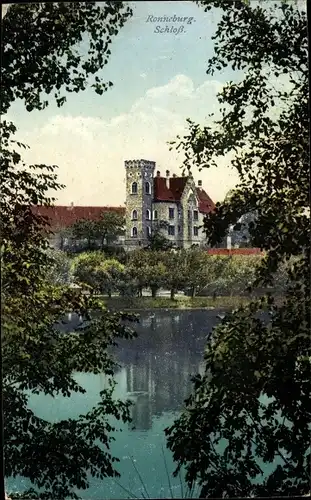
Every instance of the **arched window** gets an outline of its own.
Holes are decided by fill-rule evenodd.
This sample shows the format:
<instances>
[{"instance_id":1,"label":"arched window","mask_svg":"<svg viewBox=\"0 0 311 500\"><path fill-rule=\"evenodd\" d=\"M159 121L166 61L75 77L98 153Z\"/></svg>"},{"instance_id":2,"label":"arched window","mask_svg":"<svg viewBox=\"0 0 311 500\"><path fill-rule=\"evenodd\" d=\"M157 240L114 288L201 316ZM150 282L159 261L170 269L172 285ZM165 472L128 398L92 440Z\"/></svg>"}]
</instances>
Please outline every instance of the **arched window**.
<instances>
[{"instance_id":1,"label":"arched window","mask_svg":"<svg viewBox=\"0 0 311 500\"><path fill-rule=\"evenodd\" d=\"M131 190L132 194L137 194L137 182L134 182L133 181L132 186Z\"/></svg>"},{"instance_id":2,"label":"arched window","mask_svg":"<svg viewBox=\"0 0 311 500\"><path fill-rule=\"evenodd\" d=\"M138 233L137 228L138 227L133 227L132 230L132 236L133 238L137 238Z\"/></svg>"},{"instance_id":3,"label":"arched window","mask_svg":"<svg viewBox=\"0 0 311 500\"><path fill-rule=\"evenodd\" d=\"M197 200L194 194L190 192L189 196L188 197L188 206L192 207L196 207L197 205Z\"/></svg>"},{"instance_id":4,"label":"arched window","mask_svg":"<svg viewBox=\"0 0 311 500\"><path fill-rule=\"evenodd\" d=\"M157 210L154 210L153 217L154 220L157 220L158 216Z\"/></svg>"},{"instance_id":5,"label":"arched window","mask_svg":"<svg viewBox=\"0 0 311 500\"><path fill-rule=\"evenodd\" d=\"M150 226L147 226L146 231L147 236L148 238L151 237L151 230Z\"/></svg>"},{"instance_id":6,"label":"arched window","mask_svg":"<svg viewBox=\"0 0 311 500\"><path fill-rule=\"evenodd\" d=\"M138 215L137 210L133 210L132 213L132 220L136 220L138 219Z\"/></svg>"},{"instance_id":7,"label":"arched window","mask_svg":"<svg viewBox=\"0 0 311 500\"><path fill-rule=\"evenodd\" d=\"M147 182L145 184L145 193L147 194L151 194L150 184L151 183Z\"/></svg>"},{"instance_id":8,"label":"arched window","mask_svg":"<svg viewBox=\"0 0 311 500\"><path fill-rule=\"evenodd\" d=\"M146 212L146 220L150 220L151 216L151 213L149 209L147 209Z\"/></svg>"}]
</instances>

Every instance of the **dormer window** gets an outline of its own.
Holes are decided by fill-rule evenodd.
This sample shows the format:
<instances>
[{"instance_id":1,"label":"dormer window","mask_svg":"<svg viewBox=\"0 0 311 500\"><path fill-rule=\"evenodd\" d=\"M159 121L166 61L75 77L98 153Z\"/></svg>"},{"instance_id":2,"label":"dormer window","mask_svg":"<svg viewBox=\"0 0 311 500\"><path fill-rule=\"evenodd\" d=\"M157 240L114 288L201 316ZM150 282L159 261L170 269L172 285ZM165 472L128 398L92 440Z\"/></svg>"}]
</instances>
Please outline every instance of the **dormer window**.
<instances>
[{"instance_id":1,"label":"dormer window","mask_svg":"<svg viewBox=\"0 0 311 500\"><path fill-rule=\"evenodd\" d=\"M146 220L150 220L151 218L151 213L149 209L147 209L146 212Z\"/></svg>"},{"instance_id":2,"label":"dormer window","mask_svg":"<svg viewBox=\"0 0 311 500\"><path fill-rule=\"evenodd\" d=\"M133 194L137 194L137 190L138 186L137 187L137 182L133 182L131 188L131 193Z\"/></svg>"},{"instance_id":3,"label":"dormer window","mask_svg":"<svg viewBox=\"0 0 311 500\"><path fill-rule=\"evenodd\" d=\"M132 220L136 220L138 219L138 215L137 210L133 210L132 213Z\"/></svg>"},{"instance_id":4,"label":"dormer window","mask_svg":"<svg viewBox=\"0 0 311 500\"><path fill-rule=\"evenodd\" d=\"M198 221L198 212L199 211L195 210L193 212L193 217L195 221Z\"/></svg>"},{"instance_id":5,"label":"dormer window","mask_svg":"<svg viewBox=\"0 0 311 500\"><path fill-rule=\"evenodd\" d=\"M133 238L137 238L138 234L138 232L137 227L133 227L132 230L132 236Z\"/></svg>"},{"instance_id":6,"label":"dormer window","mask_svg":"<svg viewBox=\"0 0 311 500\"><path fill-rule=\"evenodd\" d=\"M150 193L151 195L151 189L150 184L151 183L147 182L145 184L145 193L149 195Z\"/></svg>"}]
</instances>

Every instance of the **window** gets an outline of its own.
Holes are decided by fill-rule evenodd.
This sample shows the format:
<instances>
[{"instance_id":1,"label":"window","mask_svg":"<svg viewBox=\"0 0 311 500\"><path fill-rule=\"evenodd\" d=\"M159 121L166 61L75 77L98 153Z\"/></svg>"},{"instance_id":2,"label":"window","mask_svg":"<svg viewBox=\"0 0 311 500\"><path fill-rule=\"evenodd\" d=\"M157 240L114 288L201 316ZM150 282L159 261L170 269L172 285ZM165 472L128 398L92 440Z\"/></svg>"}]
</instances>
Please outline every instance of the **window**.
<instances>
[{"instance_id":1,"label":"window","mask_svg":"<svg viewBox=\"0 0 311 500\"><path fill-rule=\"evenodd\" d=\"M171 225L169 225L168 228L168 235L173 236L175 236L175 226Z\"/></svg>"},{"instance_id":2,"label":"window","mask_svg":"<svg viewBox=\"0 0 311 500\"><path fill-rule=\"evenodd\" d=\"M178 234L181 234L181 227L179 224L178 229Z\"/></svg>"},{"instance_id":3,"label":"window","mask_svg":"<svg viewBox=\"0 0 311 500\"><path fill-rule=\"evenodd\" d=\"M146 232L148 238L151 237L151 228L148 226L147 225Z\"/></svg>"},{"instance_id":4,"label":"window","mask_svg":"<svg viewBox=\"0 0 311 500\"><path fill-rule=\"evenodd\" d=\"M151 214L149 209L147 209L146 212L146 220L150 220L150 218Z\"/></svg>"},{"instance_id":5,"label":"window","mask_svg":"<svg viewBox=\"0 0 311 500\"><path fill-rule=\"evenodd\" d=\"M154 210L154 215L153 216L154 220L157 220L158 216L157 210Z\"/></svg>"},{"instance_id":6,"label":"window","mask_svg":"<svg viewBox=\"0 0 311 500\"><path fill-rule=\"evenodd\" d=\"M151 183L147 182L145 184L145 193L147 194L151 194L150 184Z\"/></svg>"},{"instance_id":7,"label":"window","mask_svg":"<svg viewBox=\"0 0 311 500\"><path fill-rule=\"evenodd\" d=\"M188 210L188 219L191 219L191 212L192 211Z\"/></svg>"},{"instance_id":8,"label":"window","mask_svg":"<svg viewBox=\"0 0 311 500\"><path fill-rule=\"evenodd\" d=\"M138 227L133 227L132 230L132 236L133 238L137 238L138 233L137 228Z\"/></svg>"},{"instance_id":9,"label":"window","mask_svg":"<svg viewBox=\"0 0 311 500\"><path fill-rule=\"evenodd\" d=\"M198 221L198 211L196 210L194 210L193 215L194 220L197 221Z\"/></svg>"},{"instance_id":10,"label":"window","mask_svg":"<svg viewBox=\"0 0 311 500\"><path fill-rule=\"evenodd\" d=\"M193 228L194 236L198 236L199 232L198 226L197 228L196 226Z\"/></svg>"},{"instance_id":11,"label":"window","mask_svg":"<svg viewBox=\"0 0 311 500\"><path fill-rule=\"evenodd\" d=\"M133 181L132 186L131 190L132 194L137 194L137 182L134 182Z\"/></svg>"},{"instance_id":12,"label":"window","mask_svg":"<svg viewBox=\"0 0 311 500\"><path fill-rule=\"evenodd\" d=\"M169 208L169 219L174 219L174 208Z\"/></svg>"},{"instance_id":13,"label":"window","mask_svg":"<svg viewBox=\"0 0 311 500\"><path fill-rule=\"evenodd\" d=\"M138 218L137 210L133 210L132 213L132 220L137 220Z\"/></svg>"}]
</instances>

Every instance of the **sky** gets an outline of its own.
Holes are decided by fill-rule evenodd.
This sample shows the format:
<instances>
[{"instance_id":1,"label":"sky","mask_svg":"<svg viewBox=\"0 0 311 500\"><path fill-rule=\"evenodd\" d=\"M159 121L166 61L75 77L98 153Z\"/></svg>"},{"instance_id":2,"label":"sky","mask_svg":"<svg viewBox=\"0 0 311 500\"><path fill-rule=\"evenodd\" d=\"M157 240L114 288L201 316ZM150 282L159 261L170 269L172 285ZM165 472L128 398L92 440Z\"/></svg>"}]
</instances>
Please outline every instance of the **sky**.
<instances>
[{"instance_id":1,"label":"sky","mask_svg":"<svg viewBox=\"0 0 311 500\"><path fill-rule=\"evenodd\" d=\"M220 112L217 95L226 81L236 79L238 75L227 69L212 76L206 75L207 61L213 54L213 42L211 38L215 31L220 14L216 8L206 13L191 1L132 1L133 16L114 39L111 48L110 61L101 74L107 82L111 80L114 85L100 97L89 87L84 92L67 94L67 101L61 109L51 100L46 110L27 112L22 101L15 101L6 116L19 128L16 138L29 145L30 149L23 154L24 160L29 163L58 164L58 180L67 187L57 194L57 204L68 205L117 206L125 204L125 177L124 160L144 158L156 162L156 167L164 176L167 169L173 174L181 175L182 155L170 150L167 143L186 131L186 117L201 124L207 124L210 119L207 114ZM237 175L226 159L220 160L217 168L193 171L194 179L203 181L204 188L215 202L222 200L228 191L235 186L238 180ZM169 23L151 22L151 17L175 16L193 18L191 23ZM182 33L159 33L156 27L183 26Z\"/></svg>"}]
</instances>

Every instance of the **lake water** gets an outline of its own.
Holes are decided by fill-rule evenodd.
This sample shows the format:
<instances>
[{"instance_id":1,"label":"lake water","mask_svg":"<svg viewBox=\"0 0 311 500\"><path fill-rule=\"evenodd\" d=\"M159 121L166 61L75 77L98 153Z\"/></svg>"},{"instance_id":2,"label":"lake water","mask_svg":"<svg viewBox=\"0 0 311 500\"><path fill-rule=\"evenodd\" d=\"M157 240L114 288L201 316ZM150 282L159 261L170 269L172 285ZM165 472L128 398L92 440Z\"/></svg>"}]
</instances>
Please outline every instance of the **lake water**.
<instances>
[{"instance_id":1,"label":"lake water","mask_svg":"<svg viewBox=\"0 0 311 500\"><path fill-rule=\"evenodd\" d=\"M84 499L100 500L104 499L129 498L122 486L141 499L145 493L139 475L140 474L150 497L171 497L166 468L172 473L174 466L170 452L166 448L166 442L163 430L173 422L180 412L184 400L191 392L190 376L203 370L203 352L206 341L214 325L219 321L215 310L187 311L158 311L152 313L144 311L140 315L140 324L136 327L138 334L137 339L127 341L123 340L115 352L121 366L116 375L117 386L115 392L116 397L124 399L130 398L134 403L132 410L133 423L122 426L123 432L115 433L116 440L111 446L112 454L121 460L116 466L121 475L117 482L110 479L100 480L92 479L90 488L86 491L78 492ZM80 384L87 390L87 394L74 394L70 399L61 397L52 398L42 395L31 397L30 406L39 416L48 420L55 421L70 417L74 418L92 408L99 400L99 392L106 387L105 376L78 373L76 377ZM16 491L27 488L30 484L21 478L7 480L7 489ZM180 478L169 478L175 499L182 496Z\"/></svg>"},{"instance_id":2,"label":"lake water","mask_svg":"<svg viewBox=\"0 0 311 500\"><path fill-rule=\"evenodd\" d=\"M185 496L186 488L184 481L172 477L174 465L170 451L166 449L166 442L163 430L172 424L182 408L184 399L190 394L192 385L190 381L191 376L203 371L203 351L212 329L220 321L217 317L220 312L215 310L189 311L153 311L140 313L140 323L137 327L138 338L133 340L123 340L115 351L116 357L121 366L115 377L117 384L115 391L116 398L131 399L134 403L132 410L132 423L124 425L117 423L118 428L122 427L123 432L115 433L116 441L111 444L112 454L121 460L116 466L121 475L116 481L111 479L99 480L92 478L90 488L86 491L76 491L83 499L92 500L131 498L124 488L140 499L147 496L142 481L150 497L179 498ZM99 401L99 392L107 386L104 375L92 375L77 373L76 380L87 390L86 394L74 394L70 399L61 397L52 398L44 395L31 396L30 407L39 416L51 421L73 418L90 410ZM7 491L21 491L31 485L21 478L7 480ZM170 474L170 487L168 480L166 465ZM198 490L193 493L193 497L198 497ZM73 318L73 323L77 324L77 318Z\"/></svg>"}]
</instances>

